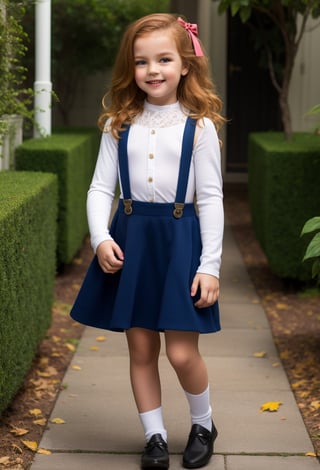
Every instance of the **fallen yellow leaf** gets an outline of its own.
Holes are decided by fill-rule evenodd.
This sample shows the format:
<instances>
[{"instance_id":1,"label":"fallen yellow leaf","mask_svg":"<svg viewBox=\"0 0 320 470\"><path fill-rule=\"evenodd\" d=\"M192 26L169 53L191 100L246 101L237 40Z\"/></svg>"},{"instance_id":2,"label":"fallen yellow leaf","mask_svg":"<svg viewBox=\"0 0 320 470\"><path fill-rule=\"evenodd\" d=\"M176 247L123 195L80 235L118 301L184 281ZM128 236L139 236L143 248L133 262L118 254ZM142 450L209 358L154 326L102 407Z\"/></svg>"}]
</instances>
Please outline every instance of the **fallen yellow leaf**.
<instances>
[{"instance_id":1,"label":"fallen yellow leaf","mask_svg":"<svg viewBox=\"0 0 320 470\"><path fill-rule=\"evenodd\" d=\"M56 417L58 418L53 418L51 421L52 423L57 424L65 424L65 421L63 419Z\"/></svg>"},{"instance_id":2,"label":"fallen yellow leaf","mask_svg":"<svg viewBox=\"0 0 320 470\"><path fill-rule=\"evenodd\" d=\"M70 343L66 343L65 346L72 352L74 352L76 349L74 345Z\"/></svg>"},{"instance_id":3,"label":"fallen yellow leaf","mask_svg":"<svg viewBox=\"0 0 320 470\"><path fill-rule=\"evenodd\" d=\"M8 456L3 456L5 457L0 457L0 464L3 465L7 465L9 463L10 459L10 457Z\"/></svg>"},{"instance_id":4,"label":"fallen yellow leaf","mask_svg":"<svg viewBox=\"0 0 320 470\"><path fill-rule=\"evenodd\" d=\"M14 428L9 432L15 435L16 436L22 436L28 433L29 431L29 430L21 428Z\"/></svg>"},{"instance_id":5,"label":"fallen yellow leaf","mask_svg":"<svg viewBox=\"0 0 320 470\"><path fill-rule=\"evenodd\" d=\"M91 346L90 349L92 351L98 351L99 349L99 347L97 346Z\"/></svg>"},{"instance_id":6,"label":"fallen yellow leaf","mask_svg":"<svg viewBox=\"0 0 320 470\"><path fill-rule=\"evenodd\" d=\"M41 372L42 371L37 371L37 375L41 376L42 377L49 377L54 376L58 374L57 369L54 367L50 366L46 368L45 371Z\"/></svg>"},{"instance_id":7,"label":"fallen yellow leaf","mask_svg":"<svg viewBox=\"0 0 320 470\"><path fill-rule=\"evenodd\" d=\"M310 457L316 457L317 456L316 453L312 452L309 452L305 454L305 456Z\"/></svg>"},{"instance_id":8,"label":"fallen yellow leaf","mask_svg":"<svg viewBox=\"0 0 320 470\"><path fill-rule=\"evenodd\" d=\"M61 354L56 352L53 352L51 355L51 357L61 357Z\"/></svg>"},{"instance_id":9,"label":"fallen yellow leaf","mask_svg":"<svg viewBox=\"0 0 320 470\"><path fill-rule=\"evenodd\" d=\"M98 336L97 338L96 336L96 341L101 342L102 342L106 341L106 337L104 336Z\"/></svg>"},{"instance_id":10,"label":"fallen yellow leaf","mask_svg":"<svg viewBox=\"0 0 320 470\"><path fill-rule=\"evenodd\" d=\"M37 408L29 410L29 413L34 416L38 416L42 415L42 411L39 409L35 409Z\"/></svg>"},{"instance_id":11,"label":"fallen yellow leaf","mask_svg":"<svg viewBox=\"0 0 320 470\"><path fill-rule=\"evenodd\" d=\"M297 388L301 386L305 386L306 382L306 380L299 380L299 381L292 383L292 388L296 389Z\"/></svg>"},{"instance_id":12,"label":"fallen yellow leaf","mask_svg":"<svg viewBox=\"0 0 320 470\"><path fill-rule=\"evenodd\" d=\"M78 365L72 365L72 367L71 367L73 370L80 371L82 368Z\"/></svg>"},{"instance_id":13,"label":"fallen yellow leaf","mask_svg":"<svg viewBox=\"0 0 320 470\"><path fill-rule=\"evenodd\" d=\"M319 410L320 408L320 401L318 400L314 401L312 401L310 405L314 410Z\"/></svg>"},{"instance_id":14,"label":"fallen yellow leaf","mask_svg":"<svg viewBox=\"0 0 320 470\"><path fill-rule=\"evenodd\" d=\"M279 408L282 403L283 402L267 402L262 405L261 405L260 409L262 412L267 411L273 412L278 411Z\"/></svg>"},{"instance_id":15,"label":"fallen yellow leaf","mask_svg":"<svg viewBox=\"0 0 320 470\"><path fill-rule=\"evenodd\" d=\"M48 366L49 360L49 358L47 357L41 357L39 361L39 365L42 367L44 367Z\"/></svg>"},{"instance_id":16,"label":"fallen yellow leaf","mask_svg":"<svg viewBox=\"0 0 320 470\"><path fill-rule=\"evenodd\" d=\"M290 351L286 350L284 352L283 350L280 354L281 359L285 359L284 360L289 358L290 356Z\"/></svg>"},{"instance_id":17,"label":"fallen yellow leaf","mask_svg":"<svg viewBox=\"0 0 320 470\"><path fill-rule=\"evenodd\" d=\"M41 448L40 447L37 451L38 454L47 455L51 455L52 453L51 451L46 449Z\"/></svg>"},{"instance_id":18,"label":"fallen yellow leaf","mask_svg":"<svg viewBox=\"0 0 320 470\"><path fill-rule=\"evenodd\" d=\"M287 304L283 303L277 303L276 306L277 309L280 310L286 310L290 307Z\"/></svg>"},{"instance_id":19,"label":"fallen yellow leaf","mask_svg":"<svg viewBox=\"0 0 320 470\"><path fill-rule=\"evenodd\" d=\"M22 440L21 442L29 449L35 452L37 449L38 445L36 441L28 441Z\"/></svg>"},{"instance_id":20,"label":"fallen yellow leaf","mask_svg":"<svg viewBox=\"0 0 320 470\"><path fill-rule=\"evenodd\" d=\"M46 425L46 419L44 418L40 418L42 419L34 420L33 423L37 425L44 426Z\"/></svg>"},{"instance_id":21,"label":"fallen yellow leaf","mask_svg":"<svg viewBox=\"0 0 320 470\"><path fill-rule=\"evenodd\" d=\"M263 358L268 354L264 351L260 351L262 352L255 352L253 355L254 357L259 358Z\"/></svg>"}]
</instances>

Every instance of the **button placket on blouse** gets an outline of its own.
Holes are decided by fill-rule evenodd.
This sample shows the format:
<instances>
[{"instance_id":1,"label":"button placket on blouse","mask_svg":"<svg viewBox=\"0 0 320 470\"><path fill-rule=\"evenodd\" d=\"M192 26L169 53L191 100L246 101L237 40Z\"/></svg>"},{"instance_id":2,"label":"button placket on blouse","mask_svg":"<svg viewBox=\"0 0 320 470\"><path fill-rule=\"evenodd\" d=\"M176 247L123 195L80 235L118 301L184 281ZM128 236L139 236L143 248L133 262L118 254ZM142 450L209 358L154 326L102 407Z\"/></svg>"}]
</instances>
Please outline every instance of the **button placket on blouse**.
<instances>
[{"instance_id":1,"label":"button placket on blouse","mask_svg":"<svg viewBox=\"0 0 320 470\"><path fill-rule=\"evenodd\" d=\"M155 129L151 129L150 131L150 135L147 159L147 187L149 200L150 202L154 202L155 196L154 177L155 169L155 159L156 137L156 133Z\"/></svg>"}]
</instances>

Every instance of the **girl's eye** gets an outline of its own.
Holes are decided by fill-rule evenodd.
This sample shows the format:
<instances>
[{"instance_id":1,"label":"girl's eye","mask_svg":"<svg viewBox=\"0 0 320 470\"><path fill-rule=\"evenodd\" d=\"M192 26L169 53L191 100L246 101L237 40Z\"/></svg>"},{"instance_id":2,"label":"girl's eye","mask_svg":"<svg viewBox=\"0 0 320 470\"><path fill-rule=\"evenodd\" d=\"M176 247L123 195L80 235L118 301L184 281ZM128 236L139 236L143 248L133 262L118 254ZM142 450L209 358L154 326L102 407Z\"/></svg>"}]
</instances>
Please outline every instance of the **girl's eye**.
<instances>
[{"instance_id":1,"label":"girl's eye","mask_svg":"<svg viewBox=\"0 0 320 470\"><path fill-rule=\"evenodd\" d=\"M162 58L161 58L160 62L166 63L171 61L172 60L168 57L164 57Z\"/></svg>"},{"instance_id":2,"label":"girl's eye","mask_svg":"<svg viewBox=\"0 0 320 470\"><path fill-rule=\"evenodd\" d=\"M140 60L136 60L135 63L136 66L141 66L146 64L146 61L141 59Z\"/></svg>"}]
</instances>

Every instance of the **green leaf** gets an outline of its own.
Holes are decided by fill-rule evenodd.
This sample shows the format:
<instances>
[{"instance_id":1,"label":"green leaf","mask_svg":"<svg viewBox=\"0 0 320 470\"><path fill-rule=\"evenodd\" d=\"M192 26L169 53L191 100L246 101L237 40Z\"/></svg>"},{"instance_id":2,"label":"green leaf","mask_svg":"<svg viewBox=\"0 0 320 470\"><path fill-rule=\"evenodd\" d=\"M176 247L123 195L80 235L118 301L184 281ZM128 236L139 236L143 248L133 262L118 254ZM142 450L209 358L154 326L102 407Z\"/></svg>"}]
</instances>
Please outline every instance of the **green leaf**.
<instances>
[{"instance_id":1,"label":"green leaf","mask_svg":"<svg viewBox=\"0 0 320 470\"><path fill-rule=\"evenodd\" d=\"M304 256L303 261L307 259L316 257L320 257L320 233L317 233L313 238L309 244L307 248L306 252Z\"/></svg>"},{"instance_id":2,"label":"green leaf","mask_svg":"<svg viewBox=\"0 0 320 470\"><path fill-rule=\"evenodd\" d=\"M301 236L307 233L310 233L316 230L320 230L320 217L313 217L306 222L301 232Z\"/></svg>"},{"instance_id":3,"label":"green leaf","mask_svg":"<svg viewBox=\"0 0 320 470\"><path fill-rule=\"evenodd\" d=\"M311 115L313 115L320 114L320 104L317 104L305 113L306 116Z\"/></svg>"},{"instance_id":4,"label":"green leaf","mask_svg":"<svg viewBox=\"0 0 320 470\"><path fill-rule=\"evenodd\" d=\"M250 18L251 14L251 7L249 6L245 7L243 7L240 11L240 16L242 23L246 23L249 18Z\"/></svg>"},{"instance_id":5,"label":"green leaf","mask_svg":"<svg viewBox=\"0 0 320 470\"><path fill-rule=\"evenodd\" d=\"M231 3L231 15L234 16L237 14L241 6L237 3L233 3L232 5Z\"/></svg>"}]
</instances>

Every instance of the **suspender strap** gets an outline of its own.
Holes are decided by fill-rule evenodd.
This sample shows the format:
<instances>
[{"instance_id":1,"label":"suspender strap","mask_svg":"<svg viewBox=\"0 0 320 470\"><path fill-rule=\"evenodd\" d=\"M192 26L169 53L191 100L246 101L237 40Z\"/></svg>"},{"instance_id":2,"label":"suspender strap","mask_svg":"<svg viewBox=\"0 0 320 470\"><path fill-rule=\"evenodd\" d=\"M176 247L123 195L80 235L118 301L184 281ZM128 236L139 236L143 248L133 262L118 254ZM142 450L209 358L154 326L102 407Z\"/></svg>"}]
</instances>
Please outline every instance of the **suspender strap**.
<instances>
[{"instance_id":1,"label":"suspender strap","mask_svg":"<svg viewBox=\"0 0 320 470\"><path fill-rule=\"evenodd\" d=\"M193 149L194 136L196 127L196 120L188 117L186 123L183 136L181 157L179 173L173 214L175 218L181 218L183 214L183 210L185 202L190 167Z\"/></svg>"},{"instance_id":2,"label":"suspender strap","mask_svg":"<svg viewBox=\"0 0 320 470\"><path fill-rule=\"evenodd\" d=\"M194 137L196 126L196 121L188 116L185 126L183 136L181 156L178 180L175 200L173 214L175 218L182 218L188 181L193 148ZM124 210L125 214L130 215L132 212L132 204L130 184L128 163L127 146L130 126L128 126L121 133L118 145L118 150L119 162L121 185L122 185Z\"/></svg>"},{"instance_id":3,"label":"suspender strap","mask_svg":"<svg viewBox=\"0 0 320 470\"><path fill-rule=\"evenodd\" d=\"M124 211L126 215L130 215L132 212L132 204L130 184L128 164L127 145L130 126L126 126L125 130L121 132L121 133L118 145L118 149L119 163L121 184L123 193L123 197Z\"/></svg>"}]
</instances>

